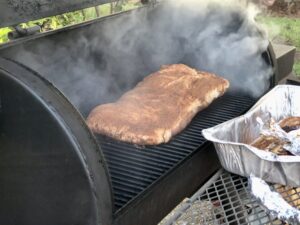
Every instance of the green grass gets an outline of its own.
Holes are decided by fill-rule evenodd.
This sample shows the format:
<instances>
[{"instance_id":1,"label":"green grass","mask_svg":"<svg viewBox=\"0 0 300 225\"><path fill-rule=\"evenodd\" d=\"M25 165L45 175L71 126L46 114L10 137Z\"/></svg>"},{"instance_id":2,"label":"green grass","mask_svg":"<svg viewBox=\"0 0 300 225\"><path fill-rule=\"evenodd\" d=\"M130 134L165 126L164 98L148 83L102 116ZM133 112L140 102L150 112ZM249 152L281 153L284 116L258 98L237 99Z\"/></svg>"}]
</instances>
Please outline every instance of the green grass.
<instances>
[{"instance_id":1,"label":"green grass","mask_svg":"<svg viewBox=\"0 0 300 225\"><path fill-rule=\"evenodd\" d=\"M259 22L263 24L268 30L269 35L271 40L275 42L283 42L287 44L292 45L296 47L298 52L300 52L300 18L275 17L259 17ZM297 76L300 76L300 58L299 58L295 60L294 69L294 71Z\"/></svg>"},{"instance_id":2,"label":"green grass","mask_svg":"<svg viewBox=\"0 0 300 225\"><path fill-rule=\"evenodd\" d=\"M294 71L297 76L300 77L300 62L298 61L299 62L295 62L294 67Z\"/></svg>"},{"instance_id":3,"label":"green grass","mask_svg":"<svg viewBox=\"0 0 300 225\"><path fill-rule=\"evenodd\" d=\"M264 17L259 20L268 27L270 38L273 39L279 37L283 38L286 42L295 45L300 51L300 18L296 18L278 17Z\"/></svg>"}]
</instances>

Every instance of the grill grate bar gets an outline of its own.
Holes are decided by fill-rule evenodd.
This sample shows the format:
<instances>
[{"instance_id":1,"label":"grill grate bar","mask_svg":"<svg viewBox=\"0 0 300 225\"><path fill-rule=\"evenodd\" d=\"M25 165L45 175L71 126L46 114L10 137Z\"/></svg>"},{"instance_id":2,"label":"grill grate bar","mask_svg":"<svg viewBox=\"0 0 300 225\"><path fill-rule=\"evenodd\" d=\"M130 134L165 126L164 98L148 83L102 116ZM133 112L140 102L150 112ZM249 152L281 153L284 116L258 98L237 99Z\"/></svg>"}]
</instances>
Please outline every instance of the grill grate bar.
<instances>
[{"instance_id":1,"label":"grill grate bar","mask_svg":"<svg viewBox=\"0 0 300 225\"><path fill-rule=\"evenodd\" d=\"M197 134L190 132L186 131L188 132L186 132L180 135L183 137L187 138L191 141L199 142L200 143L204 141L205 140L202 136L197 133Z\"/></svg>"},{"instance_id":2,"label":"grill grate bar","mask_svg":"<svg viewBox=\"0 0 300 225\"><path fill-rule=\"evenodd\" d=\"M154 182L168 171L173 168L186 158L190 154L201 149L201 147L206 141L201 133L203 129L213 126L240 115L252 106L254 102L254 99L244 96L240 96L226 95L217 100L209 107L198 114L184 131L174 137L169 143L156 146L137 147L128 143L119 142L109 138L97 135L98 141L103 151L108 167L112 182L115 208L117 210L124 206L142 192L146 190L148 186Z\"/></svg>"},{"instance_id":3,"label":"grill grate bar","mask_svg":"<svg viewBox=\"0 0 300 225\"><path fill-rule=\"evenodd\" d=\"M161 165L156 163L153 163L153 161L145 160L140 159L136 157L129 157L128 155L125 157L118 157L118 155L116 155L110 152L107 152L108 158L113 159L113 161L119 162L122 163L128 163L127 166L131 166L133 164L134 166L138 166L139 168L148 169L153 171L153 173L158 173L156 174L160 175L160 173L164 171L165 165L164 168L161 168Z\"/></svg>"},{"instance_id":4,"label":"grill grate bar","mask_svg":"<svg viewBox=\"0 0 300 225\"><path fill-rule=\"evenodd\" d=\"M114 189L114 191L120 193L120 197L121 195L124 199L125 198L131 199L136 193L137 192L130 189L123 187L122 188L115 186ZM124 192L125 191L127 192Z\"/></svg>"},{"instance_id":5,"label":"grill grate bar","mask_svg":"<svg viewBox=\"0 0 300 225\"><path fill-rule=\"evenodd\" d=\"M176 162L186 156L186 153L182 152L183 151L178 151L178 148L177 148L173 146L165 147L167 146L162 145L161 146L157 146L154 148L150 148L149 151L154 152L158 154L161 152L166 153L164 152L168 152L168 155L175 157L175 155L178 160Z\"/></svg>"},{"instance_id":6,"label":"grill grate bar","mask_svg":"<svg viewBox=\"0 0 300 225\"><path fill-rule=\"evenodd\" d=\"M174 150L181 151L183 154L184 152L188 154L189 153L193 150L195 149L191 146L191 143L190 145L186 143L179 142L178 140L175 140L171 142L172 146L176 149Z\"/></svg>"},{"instance_id":7,"label":"grill grate bar","mask_svg":"<svg viewBox=\"0 0 300 225\"><path fill-rule=\"evenodd\" d=\"M159 152L151 151L138 150L127 148L123 148L125 149L117 150L112 150L120 157L124 156L122 155L128 155L123 153L125 152L123 151L129 151L129 153L135 156L141 157L145 157L148 159L152 159L157 160L161 163L165 163L166 161L167 165L169 163L173 165L175 161L176 162L177 162L179 156L175 157L168 153L164 152L163 154L159 155ZM103 151L105 152L108 150L106 149ZM141 154L141 151L143 151L143 154ZM120 149L120 146L119 147Z\"/></svg>"},{"instance_id":8,"label":"grill grate bar","mask_svg":"<svg viewBox=\"0 0 300 225\"><path fill-rule=\"evenodd\" d=\"M114 166L109 163L108 164L109 168L109 172L111 173L112 178L118 178L123 177L128 179L132 181L132 182L136 181L140 181L135 183L138 185L139 182L145 183L146 185L152 182L156 178L151 178L151 177L144 175L146 174L134 172L128 173L128 171L124 170Z\"/></svg>"},{"instance_id":9,"label":"grill grate bar","mask_svg":"<svg viewBox=\"0 0 300 225\"><path fill-rule=\"evenodd\" d=\"M180 136L179 135L176 139L177 142L184 146L186 145L189 146L190 149L193 149L199 145L199 143L195 142L191 142L191 140L187 138ZM185 149L184 150L184 151L188 153L191 152Z\"/></svg>"},{"instance_id":10,"label":"grill grate bar","mask_svg":"<svg viewBox=\"0 0 300 225\"><path fill-rule=\"evenodd\" d=\"M104 150L108 154L114 155L117 157L127 157L132 159L139 160L143 161L148 160L148 164L149 163L153 162L155 165L163 167L168 167L172 165L172 160L170 160L170 158L163 156L159 157L159 155L151 153L152 152L146 152L143 154L137 154L133 151L129 149L128 153L124 156L124 154L122 154L125 149L121 149L115 148L112 152L109 147ZM136 158L138 155L138 159ZM176 163L176 160L175 161Z\"/></svg>"},{"instance_id":11,"label":"grill grate bar","mask_svg":"<svg viewBox=\"0 0 300 225\"><path fill-rule=\"evenodd\" d=\"M113 180L112 181L113 185L117 191L118 190L120 189L128 191L130 194L131 192L134 193L138 192L144 189L142 188L138 188L133 184L131 184L127 182L123 181L119 181L115 179Z\"/></svg>"},{"instance_id":12,"label":"grill grate bar","mask_svg":"<svg viewBox=\"0 0 300 225\"><path fill-rule=\"evenodd\" d=\"M112 177L112 182L116 185L126 186L131 187L134 191L134 189L138 190L142 190L148 185L144 183L146 182L144 182L134 181L134 182L124 177L119 176L115 175L117 176Z\"/></svg>"},{"instance_id":13,"label":"grill grate bar","mask_svg":"<svg viewBox=\"0 0 300 225\"><path fill-rule=\"evenodd\" d=\"M118 202L115 198L114 201L115 199L115 205L114 203L115 207L116 208L120 208L125 204L127 203L122 204L122 202Z\"/></svg>"},{"instance_id":14,"label":"grill grate bar","mask_svg":"<svg viewBox=\"0 0 300 225\"><path fill-rule=\"evenodd\" d=\"M137 164L128 164L131 162L125 162L121 160L117 160L115 159L109 162L110 165L114 165L116 167L122 167L122 170L127 173L128 173L128 175L132 173L135 174L143 175L150 178L155 179L157 179L155 178L161 174L159 172L153 171L148 168L148 169L145 167L141 167Z\"/></svg>"},{"instance_id":15,"label":"grill grate bar","mask_svg":"<svg viewBox=\"0 0 300 225\"><path fill-rule=\"evenodd\" d=\"M127 201L128 203L129 198L126 198L122 197L120 194L116 196L115 195L114 200L119 204L117 205L122 205L126 204Z\"/></svg>"}]
</instances>

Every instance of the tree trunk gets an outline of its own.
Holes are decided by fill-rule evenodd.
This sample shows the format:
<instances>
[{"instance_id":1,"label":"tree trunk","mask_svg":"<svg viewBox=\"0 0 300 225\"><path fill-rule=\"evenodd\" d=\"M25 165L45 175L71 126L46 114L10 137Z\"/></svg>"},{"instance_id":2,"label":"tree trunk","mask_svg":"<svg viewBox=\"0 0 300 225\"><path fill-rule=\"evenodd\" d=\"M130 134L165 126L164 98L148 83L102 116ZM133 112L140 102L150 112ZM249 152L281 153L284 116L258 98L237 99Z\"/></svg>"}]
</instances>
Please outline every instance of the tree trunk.
<instances>
[{"instance_id":1,"label":"tree trunk","mask_svg":"<svg viewBox=\"0 0 300 225\"><path fill-rule=\"evenodd\" d=\"M110 14L114 14L113 13L114 9L113 11L114 7L113 2L111 2L110 5Z\"/></svg>"},{"instance_id":2,"label":"tree trunk","mask_svg":"<svg viewBox=\"0 0 300 225\"><path fill-rule=\"evenodd\" d=\"M100 17L100 6L95 6L95 9L97 17Z\"/></svg>"}]
</instances>

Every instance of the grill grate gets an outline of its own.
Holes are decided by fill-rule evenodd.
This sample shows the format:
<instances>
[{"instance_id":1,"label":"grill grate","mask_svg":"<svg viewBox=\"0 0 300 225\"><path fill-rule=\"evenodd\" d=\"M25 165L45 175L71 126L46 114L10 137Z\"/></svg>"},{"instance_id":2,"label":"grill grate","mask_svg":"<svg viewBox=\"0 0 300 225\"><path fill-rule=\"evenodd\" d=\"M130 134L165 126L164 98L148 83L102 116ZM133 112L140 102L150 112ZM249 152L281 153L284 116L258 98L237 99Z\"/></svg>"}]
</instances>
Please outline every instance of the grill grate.
<instances>
[{"instance_id":1,"label":"grill grate","mask_svg":"<svg viewBox=\"0 0 300 225\"><path fill-rule=\"evenodd\" d=\"M142 148L129 144L115 141L109 138L98 135L97 138L103 151L108 167L112 182L115 208L117 210L119 209L156 181L169 170L173 168L181 162L188 156L201 149L201 147L206 141L201 134L201 130L218 124L240 115L250 108L255 103L253 99L248 97L242 96L225 95L217 100L210 106L206 109L202 111L197 115L186 129L174 138L170 143L157 146L147 147Z\"/></svg>"},{"instance_id":2,"label":"grill grate","mask_svg":"<svg viewBox=\"0 0 300 225\"><path fill-rule=\"evenodd\" d=\"M265 208L255 199L251 195L248 188L248 183L247 179L221 170L196 193L191 199L187 200L173 212L171 216L167 217L160 225L188 225L192 224L205 225L261 225L263 224L274 225L287 224L279 220L270 216ZM291 205L300 208L300 189L289 188L278 185L272 186L273 190L277 190Z\"/></svg>"}]
</instances>

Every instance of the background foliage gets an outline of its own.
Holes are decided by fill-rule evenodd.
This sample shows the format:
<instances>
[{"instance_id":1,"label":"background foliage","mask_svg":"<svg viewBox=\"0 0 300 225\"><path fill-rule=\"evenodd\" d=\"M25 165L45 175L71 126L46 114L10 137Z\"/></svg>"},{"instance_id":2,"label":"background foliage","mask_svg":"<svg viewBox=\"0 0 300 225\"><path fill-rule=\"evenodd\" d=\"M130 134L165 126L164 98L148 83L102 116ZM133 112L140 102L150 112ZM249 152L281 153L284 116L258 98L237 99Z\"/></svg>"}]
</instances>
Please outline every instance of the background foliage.
<instances>
[{"instance_id":1,"label":"background foliage","mask_svg":"<svg viewBox=\"0 0 300 225\"><path fill-rule=\"evenodd\" d=\"M295 61L294 72L300 76L300 17L293 15L291 17L290 11L284 0L276 1L276 4L271 7L275 8L271 10L268 16L259 17L259 22L263 24L268 28L270 37L271 40L276 43L283 43L292 45L297 47L297 51ZM139 0L120 0L114 3L110 3L95 7L85 9L73 12L46 18L22 24L23 27L29 27L40 24L42 32L60 28L100 17L109 15L109 14L132 9L140 6L141 5ZM6 34L12 30L12 29L8 27L0 29L0 44L9 41Z\"/></svg>"},{"instance_id":2,"label":"background foliage","mask_svg":"<svg viewBox=\"0 0 300 225\"><path fill-rule=\"evenodd\" d=\"M99 17L106 16L110 14L132 9L141 6L140 1L134 0L119 0L119 1L102 5L81 10L51 17L41 19L21 24L22 27L30 27L36 25L41 26L41 31L43 32L64 27L70 25L79 23ZM9 41L7 37L8 32L9 32L13 29L9 27L0 28L0 44Z\"/></svg>"},{"instance_id":3,"label":"background foliage","mask_svg":"<svg viewBox=\"0 0 300 225\"><path fill-rule=\"evenodd\" d=\"M295 46L297 49L295 58L294 71L296 75L300 76L300 18L294 17L288 17L270 16L267 16L260 18L260 22L264 24L267 27L270 38L270 40L274 42L275 43L286 44Z\"/></svg>"}]
</instances>

